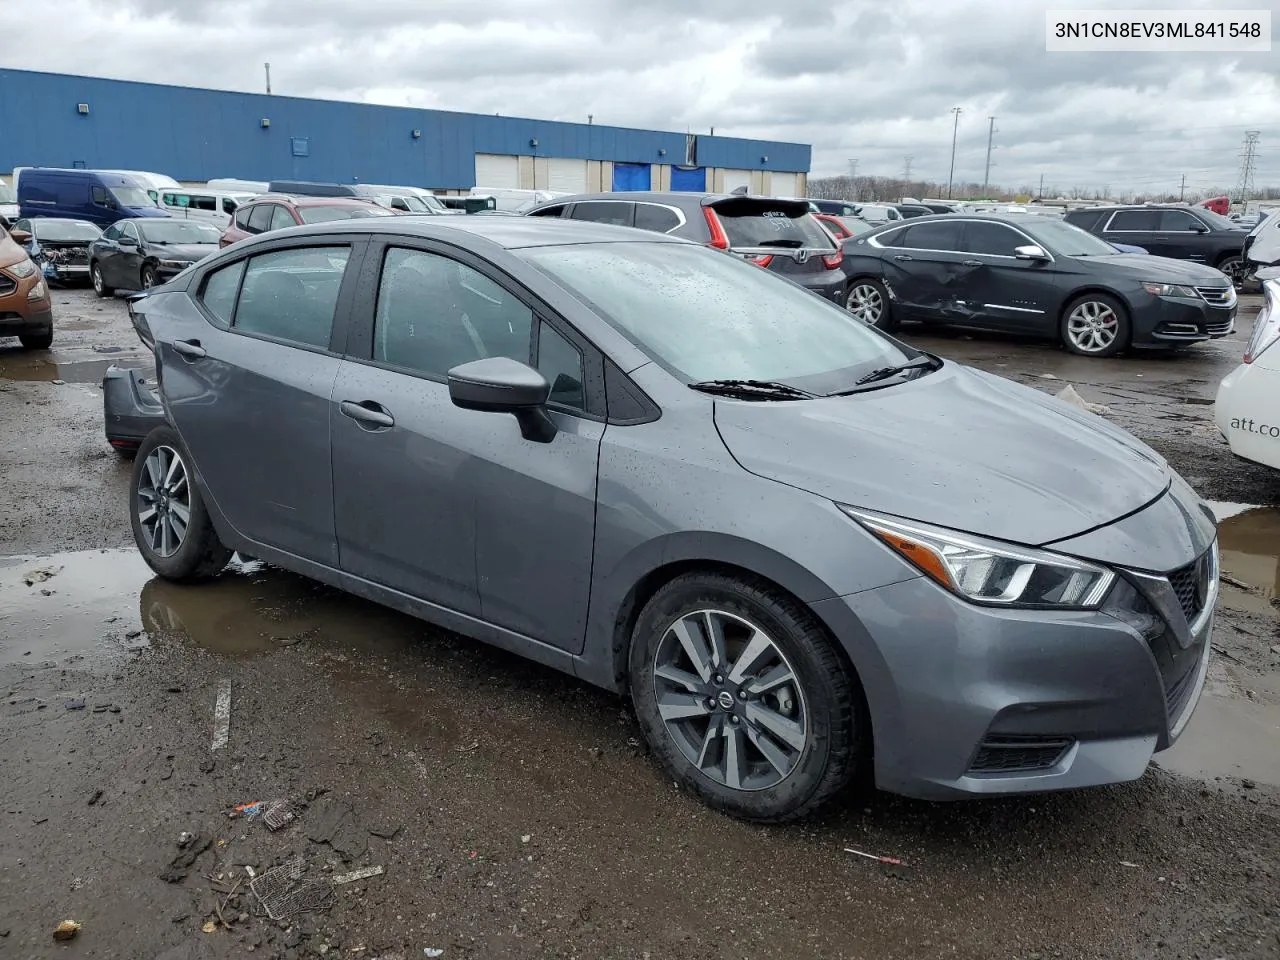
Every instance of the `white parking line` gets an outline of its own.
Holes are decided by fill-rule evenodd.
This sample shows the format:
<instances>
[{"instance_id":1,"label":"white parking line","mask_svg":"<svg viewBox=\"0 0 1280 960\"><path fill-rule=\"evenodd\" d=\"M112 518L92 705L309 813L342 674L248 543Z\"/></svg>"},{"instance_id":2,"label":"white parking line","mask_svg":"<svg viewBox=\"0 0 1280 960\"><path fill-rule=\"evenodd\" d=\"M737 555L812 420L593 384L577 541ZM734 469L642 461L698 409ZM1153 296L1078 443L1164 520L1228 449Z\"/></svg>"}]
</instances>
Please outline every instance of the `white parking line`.
<instances>
[{"instance_id":1,"label":"white parking line","mask_svg":"<svg viewBox=\"0 0 1280 960\"><path fill-rule=\"evenodd\" d=\"M214 719L214 732L211 750L216 750L226 747L229 739L229 731L231 700L231 689L232 685L230 679L225 679L221 684L215 706Z\"/></svg>"}]
</instances>

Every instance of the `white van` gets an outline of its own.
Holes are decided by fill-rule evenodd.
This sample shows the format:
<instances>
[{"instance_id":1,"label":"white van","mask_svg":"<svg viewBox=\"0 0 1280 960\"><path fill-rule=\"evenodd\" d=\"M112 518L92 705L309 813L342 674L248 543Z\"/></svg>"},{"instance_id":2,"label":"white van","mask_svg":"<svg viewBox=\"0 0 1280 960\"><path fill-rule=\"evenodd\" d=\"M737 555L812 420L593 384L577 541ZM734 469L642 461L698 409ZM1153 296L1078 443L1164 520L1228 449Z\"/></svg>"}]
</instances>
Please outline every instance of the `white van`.
<instances>
[{"instance_id":1,"label":"white van","mask_svg":"<svg viewBox=\"0 0 1280 960\"><path fill-rule=\"evenodd\" d=\"M230 192L197 187L179 187L175 189L162 190L159 195L159 207L173 217L208 221L222 228L229 226L238 207L258 194L247 192Z\"/></svg>"},{"instance_id":2,"label":"white van","mask_svg":"<svg viewBox=\"0 0 1280 960\"><path fill-rule=\"evenodd\" d=\"M121 170L99 170L98 172L130 177L142 187L159 206L159 194L163 189L179 187L179 182L166 175L143 171Z\"/></svg>"},{"instance_id":3,"label":"white van","mask_svg":"<svg viewBox=\"0 0 1280 960\"><path fill-rule=\"evenodd\" d=\"M485 188L476 186L470 190L470 195L476 197L493 197L496 202L496 210L512 212L521 212L532 207L558 198L573 195L568 193L545 190L506 188Z\"/></svg>"},{"instance_id":4,"label":"white van","mask_svg":"<svg viewBox=\"0 0 1280 960\"><path fill-rule=\"evenodd\" d=\"M231 178L219 178L210 180L204 186L210 190L217 190L232 193L243 193L259 195L269 193L269 182L253 181Z\"/></svg>"},{"instance_id":5,"label":"white van","mask_svg":"<svg viewBox=\"0 0 1280 960\"><path fill-rule=\"evenodd\" d=\"M430 201L421 195L426 192L413 187L376 184L361 184L361 186L375 193L374 199L378 204L401 212L423 214L440 214L446 211L433 195L428 194Z\"/></svg>"}]
</instances>

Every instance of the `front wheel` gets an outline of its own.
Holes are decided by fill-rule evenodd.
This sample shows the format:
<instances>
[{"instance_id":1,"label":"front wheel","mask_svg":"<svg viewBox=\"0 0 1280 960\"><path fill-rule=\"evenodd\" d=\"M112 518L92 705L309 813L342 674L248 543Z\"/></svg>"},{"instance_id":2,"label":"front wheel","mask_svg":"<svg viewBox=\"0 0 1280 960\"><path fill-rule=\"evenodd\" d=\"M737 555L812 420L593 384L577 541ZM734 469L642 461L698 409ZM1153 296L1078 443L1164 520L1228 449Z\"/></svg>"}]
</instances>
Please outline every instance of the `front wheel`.
<instances>
[{"instance_id":1,"label":"front wheel","mask_svg":"<svg viewBox=\"0 0 1280 960\"><path fill-rule=\"evenodd\" d=\"M1247 283L1251 278L1248 266L1240 255L1230 255L1222 259L1216 267L1230 279L1237 292L1243 291Z\"/></svg>"},{"instance_id":2,"label":"front wheel","mask_svg":"<svg viewBox=\"0 0 1280 960\"><path fill-rule=\"evenodd\" d=\"M1128 345L1131 335L1131 326L1126 308L1114 297L1098 293L1081 296L1069 304L1062 316L1060 334L1064 346L1073 353L1094 357L1108 357L1116 355Z\"/></svg>"},{"instance_id":3,"label":"front wheel","mask_svg":"<svg viewBox=\"0 0 1280 960\"><path fill-rule=\"evenodd\" d=\"M630 654L630 686L637 716L648 743L670 775L713 808L755 822L785 822L812 814L852 781L864 756L866 706L857 681L810 610L763 581L712 573L683 574L659 590L644 607L633 632Z\"/></svg>"},{"instance_id":4,"label":"front wheel","mask_svg":"<svg viewBox=\"0 0 1280 960\"><path fill-rule=\"evenodd\" d=\"M845 302L846 309L858 319L869 325L886 331L895 329L898 325L887 288L879 281L872 278L859 278L850 285Z\"/></svg>"},{"instance_id":5,"label":"front wheel","mask_svg":"<svg viewBox=\"0 0 1280 960\"><path fill-rule=\"evenodd\" d=\"M219 540L189 465L189 457L176 431L167 424L154 428L137 450L132 473L130 516L136 543L146 563L159 575L170 580L185 582L207 579L222 571L233 554Z\"/></svg>"},{"instance_id":6,"label":"front wheel","mask_svg":"<svg viewBox=\"0 0 1280 960\"><path fill-rule=\"evenodd\" d=\"M94 262L91 267L91 277L92 285L96 295L101 298L107 298L113 296L115 292L114 288L110 287L105 283L100 264Z\"/></svg>"},{"instance_id":7,"label":"front wheel","mask_svg":"<svg viewBox=\"0 0 1280 960\"><path fill-rule=\"evenodd\" d=\"M142 267L140 278L142 290L148 290L157 285L157 276L156 267L150 263Z\"/></svg>"},{"instance_id":8,"label":"front wheel","mask_svg":"<svg viewBox=\"0 0 1280 960\"><path fill-rule=\"evenodd\" d=\"M46 350L50 348L53 340L53 332L51 328L50 330L44 332L19 335L19 340L22 347L28 350Z\"/></svg>"}]
</instances>

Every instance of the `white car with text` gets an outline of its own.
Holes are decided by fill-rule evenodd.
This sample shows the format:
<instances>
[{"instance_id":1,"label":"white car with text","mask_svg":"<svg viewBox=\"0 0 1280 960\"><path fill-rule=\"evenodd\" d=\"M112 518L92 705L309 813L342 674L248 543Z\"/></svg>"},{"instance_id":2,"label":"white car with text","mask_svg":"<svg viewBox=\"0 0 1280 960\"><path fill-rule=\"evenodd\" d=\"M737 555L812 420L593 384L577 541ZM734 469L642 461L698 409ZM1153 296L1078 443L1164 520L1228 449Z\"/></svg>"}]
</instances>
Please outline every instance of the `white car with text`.
<instances>
[{"instance_id":1,"label":"white car with text","mask_svg":"<svg viewBox=\"0 0 1280 960\"><path fill-rule=\"evenodd\" d=\"M1242 364L1229 374L1220 384L1215 405L1215 421L1233 453L1241 458L1280 470L1280 346L1276 345L1280 338L1280 266L1258 271L1265 301L1255 321L1252 335L1245 350Z\"/></svg>"}]
</instances>

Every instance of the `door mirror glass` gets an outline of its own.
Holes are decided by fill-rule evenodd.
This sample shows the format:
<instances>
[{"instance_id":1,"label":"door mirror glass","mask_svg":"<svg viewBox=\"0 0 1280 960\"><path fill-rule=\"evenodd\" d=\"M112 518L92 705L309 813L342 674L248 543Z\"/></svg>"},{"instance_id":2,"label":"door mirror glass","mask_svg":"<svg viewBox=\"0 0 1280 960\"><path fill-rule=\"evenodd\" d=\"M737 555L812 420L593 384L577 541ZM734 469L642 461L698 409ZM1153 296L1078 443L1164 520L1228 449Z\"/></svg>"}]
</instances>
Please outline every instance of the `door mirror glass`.
<instances>
[{"instance_id":1,"label":"door mirror glass","mask_svg":"<svg viewBox=\"0 0 1280 960\"><path fill-rule=\"evenodd\" d=\"M25 246L32 238L32 233L22 230L15 229L10 231L11 238L20 246Z\"/></svg>"},{"instance_id":2,"label":"door mirror glass","mask_svg":"<svg viewBox=\"0 0 1280 960\"><path fill-rule=\"evenodd\" d=\"M119 245L122 246L129 247L138 245L138 239L127 234L123 234L119 240Z\"/></svg>"},{"instance_id":3,"label":"door mirror glass","mask_svg":"<svg viewBox=\"0 0 1280 960\"><path fill-rule=\"evenodd\" d=\"M1020 260L1044 261L1049 259L1049 256L1045 250L1038 245L1024 245L1015 248L1014 253L1016 258Z\"/></svg>"},{"instance_id":4,"label":"door mirror glass","mask_svg":"<svg viewBox=\"0 0 1280 960\"><path fill-rule=\"evenodd\" d=\"M477 360L455 366L448 371L448 387L453 404L463 409L488 412L515 413L525 439L549 443L557 429L544 408L551 391L550 385L542 374L525 364L506 357L496 356Z\"/></svg>"}]
</instances>

